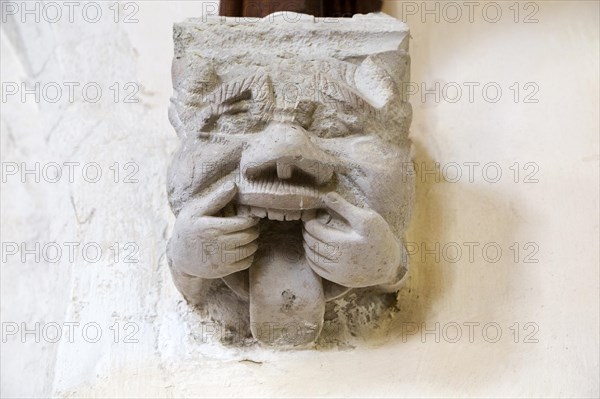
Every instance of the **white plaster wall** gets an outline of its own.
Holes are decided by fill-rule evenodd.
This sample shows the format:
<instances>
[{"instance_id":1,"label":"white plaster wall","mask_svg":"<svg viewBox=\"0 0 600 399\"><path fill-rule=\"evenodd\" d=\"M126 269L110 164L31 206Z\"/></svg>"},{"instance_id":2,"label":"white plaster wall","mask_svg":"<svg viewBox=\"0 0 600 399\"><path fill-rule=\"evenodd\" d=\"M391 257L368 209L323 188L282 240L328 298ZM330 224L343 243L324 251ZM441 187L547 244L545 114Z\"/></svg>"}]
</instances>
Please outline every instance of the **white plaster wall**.
<instances>
[{"instance_id":1,"label":"white plaster wall","mask_svg":"<svg viewBox=\"0 0 600 399\"><path fill-rule=\"evenodd\" d=\"M11 97L1 102L1 162L22 164L80 162L72 183L65 176L57 183L5 175L1 191L2 243L59 243L65 252L57 263L4 253L1 274L2 324L1 397L92 396L106 397L263 396L487 396L542 396L599 397L599 289L598 222L599 117L598 112L599 6L597 2L553 1L537 3L539 11L521 2L519 23L515 23L512 2L497 2L504 13L497 24L485 21L481 2L469 22L468 8L462 6L463 15L455 24L453 10L440 8L440 23L430 14L421 22L422 2L385 2L384 11L400 18L417 8L407 19L412 30L412 82L451 88L455 83L463 88L463 97L455 103L413 95L414 119L412 127L416 165L461 165L462 178L455 183L430 175L418 175L416 214L407 240L416 244L410 280L399 296L401 310L366 340L354 339L353 348L331 346L318 351L276 352L252 347L243 349L224 348L201 334L199 320L185 305L170 280L163 252L173 221L165 196L165 171L178 142L165 116L171 89L172 23L214 8L210 2L137 2L136 24L115 23L107 2L100 22L23 23L8 19L2 25L1 82L97 82L105 93L96 105L84 102L78 90L74 101L38 102ZM114 103L109 86L133 81L140 85L138 104ZM70 260L64 242L99 243L105 256L98 262L86 261L79 250ZM116 242L137 244L139 263L124 263L124 249L116 262L110 248ZM97 161L104 177L92 184L81 177L81 165ZM496 104L483 98L480 87L494 81L504 90ZM480 249L490 242L504 251L497 263L487 262ZM482 174L483 164L498 163L503 175L498 183L487 182L495 173ZM123 183L125 162L137 163L136 183ZM103 336L92 344L93 329L83 336L81 326L96 322ZM536 103L524 103L527 81L537 85ZM56 344L48 341L55 336L50 323L61 325L63 336ZM464 82L479 82L471 103ZM117 184L109 167L116 161L122 169ZM471 183L465 162L479 162ZM78 323L71 343L64 323ZM516 104L510 87L518 81L521 95ZM439 261L421 247L433 248L440 244ZM525 256L537 247L536 263L525 263ZM536 171L537 183L524 183L527 172ZM40 333L23 334L22 327L34 328L40 322ZM493 344L494 326L501 328L502 336ZM521 23L532 11L538 23ZM452 263L457 245L463 251L461 259ZM134 343L125 342L124 332L133 332ZM452 343L458 323L463 337ZM115 343L114 323L119 323L121 333ZM14 335L5 334L15 324L21 329ZM522 169L514 182L514 162ZM512 246L516 241L520 249L517 260ZM472 260L467 245L476 245ZM486 18L494 18L493 9L487 9ZM128 321L137 329L123 330ZM471 340L468 325L475 329Z\"/></svg>"}]
</instances>

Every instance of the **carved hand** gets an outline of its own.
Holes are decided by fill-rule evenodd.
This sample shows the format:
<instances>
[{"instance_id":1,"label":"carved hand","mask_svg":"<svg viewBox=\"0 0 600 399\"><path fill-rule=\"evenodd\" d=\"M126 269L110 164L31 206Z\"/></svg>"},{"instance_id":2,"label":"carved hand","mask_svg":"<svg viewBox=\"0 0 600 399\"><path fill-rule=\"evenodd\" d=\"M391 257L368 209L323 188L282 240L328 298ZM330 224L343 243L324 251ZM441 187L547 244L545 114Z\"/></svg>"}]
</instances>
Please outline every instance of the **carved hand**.
<instances>
[{"instance_id":1,"label":"carved hand","mask_svg":"<svg viewBox=\"0 0 600 399\"><path fill-rule=\"evenodd\" d=\"M209 279L220 278L235 272L250 268L258 245L255 241L259 237L258 224L258 219L248 216L221 217L216 215L235 197L238 188L232 183L227 183L217 190L204 197L191 200L182 208L175 223L174 230L167 249L174 268L181 272L194 276Z\"/></svg>"},{"instance_id":2,"label":"carved hand","mask_svg":"<svg viewBox=\"0 0 600 399\"><path fill-rule=\"evenodd\" d=\"M375 211L358 207L350 203L336 193L328 193L324 200L334 223L324 218L314 218L304 223L303 236L306 257L314 272L326 279L347 287L362 287L383 284L395 283L401 263L401 244L390 229L388 223ZM346 222L339 222L338 216L343 218Z\"/></svg>"}]
</instances>

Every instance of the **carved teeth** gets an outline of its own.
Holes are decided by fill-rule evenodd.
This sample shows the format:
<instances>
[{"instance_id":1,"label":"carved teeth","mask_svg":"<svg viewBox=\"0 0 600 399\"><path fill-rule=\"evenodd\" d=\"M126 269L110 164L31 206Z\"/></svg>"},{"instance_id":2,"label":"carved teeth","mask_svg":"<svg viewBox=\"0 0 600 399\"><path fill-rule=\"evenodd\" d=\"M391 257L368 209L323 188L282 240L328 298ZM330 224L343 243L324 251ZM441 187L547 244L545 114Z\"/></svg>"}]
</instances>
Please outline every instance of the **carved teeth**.
<instances>
[{"instance_id":1,"label":"carved teeth","mask_svg":"<svg viewBox=\"0 0 600 399\"><path fill-rule=\"evenodd\" d=\"M301 211L286 211L284 217L285 215L285 220L299 220L301 216Z\"/></svg>"},{"instance_id":2,"label":"carved teeth","mask_svg":"<svg viewBox=\"0 0 600 399\"><path fill-rule=\"evenodd\" d=\"M314 218L317 210L286 210L268 209L257 207L251 207L242 205L238 205L238 215L242 216L246 216L248 215L260 218L266 218L270 220L284 221L307 220Z\"/></svg>"},{"instance_id":3,"label":"carved teeth","mask_svg":"<svg viewBox=\"0 0 600 399\"><path fill-rule=\"evenodd\" d=\"M277 174L280 179L283 179L290 178L292 174L292 168L282 162L278 162L277 165Z\"/></svg>"},{"instance_id":4,"label":"carved teeth","mask_svg":"<svg viewBox=\"0 0 600 399\"><path fill-rule=\"evenodd\" d=\"M284 221L285 220L285 216L284 211L276 210L268 209L270 210L267 210L269 219L272 220Z\"/></svg>"},{"instance_id":5,"label":"carved teeth","mask_svg":"<svg viewBox=\"0 0 600 399\"><path fill-rule=\"evenodd\" d=\"M240 192L245 193L267 194L286 195L292 194L311 198L316 196L319 194L319 190L315 187L291 183L290 181L278 179L277 176L269 179L249 180L242 178L239 184Z\"/></svg>"},{"instance_id":6,"label":"carved teeth","mask_svg":"<svg viewBox=\"0 0 600 399\"><path fill-rule=\"evenodd\" d=\"M251 213L252 215L260 218L264 218L267 217L267 213L266 209L262 208L255 207L251 207Z\"/></svg>"}]
</instances>

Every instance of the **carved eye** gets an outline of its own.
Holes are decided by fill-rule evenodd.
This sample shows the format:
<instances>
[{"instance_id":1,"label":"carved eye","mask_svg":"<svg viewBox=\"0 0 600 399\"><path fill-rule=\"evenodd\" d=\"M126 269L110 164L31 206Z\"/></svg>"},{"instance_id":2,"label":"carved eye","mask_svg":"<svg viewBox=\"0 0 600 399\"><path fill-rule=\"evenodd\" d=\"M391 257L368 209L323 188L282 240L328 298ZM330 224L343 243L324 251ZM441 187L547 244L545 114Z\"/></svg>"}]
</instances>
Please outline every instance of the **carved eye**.
<instances>
[{"instance_id":1,"label":"carved eye","mask_svg":"<svg viewBox=\"0 0 600 399\"><path fill-rule=\"evenodd\" d=\"M265 122L265 116L272 105L272 88L269 77L263 74L257 74L222 84L209 95L205 110L204 121L200 130L205 133L212 132L231 134L250 133L258 130Z\"/></svg>"},{"instance_id":2,"label":"carved eye","mask_svg":"<svg viewBox=\"0 0 600 399\"><path fill-rule=\"evenodd\" d=\"M254 133L258 131L264 126L266 119L263 104L253 100L243 97L239 97L234 100L220 105L216 110L212 109L201 130L203 132L212 132L226 134L241 134Z\"/></svg>"},{"instance_id":3,"label":"carved eye","mask_svg":"<svg viewBox=\"0 0 600 399\"><path fill-rule=\"evenodd\" d=\"M238 110L237 112L233 113L222 114L216 122L214 131L225 134L243 134L254 133L260 130L264 126L264 122L260 119L256 119L249 110Z\"/></svg>"}]
</instances>

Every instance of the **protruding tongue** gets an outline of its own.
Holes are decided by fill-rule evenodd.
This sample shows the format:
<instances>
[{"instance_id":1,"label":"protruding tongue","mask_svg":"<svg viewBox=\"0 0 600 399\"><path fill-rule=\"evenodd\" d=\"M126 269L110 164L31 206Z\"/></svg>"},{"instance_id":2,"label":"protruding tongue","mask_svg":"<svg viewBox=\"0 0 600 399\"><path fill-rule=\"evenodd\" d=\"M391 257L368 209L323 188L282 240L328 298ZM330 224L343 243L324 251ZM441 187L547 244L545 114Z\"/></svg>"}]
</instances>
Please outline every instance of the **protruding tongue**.
<instances>
[{"instance_id":1,"label":"protruding tongue","mask_svg":"<svg viewBox=\"0 0 600 399\"><path fill-rule=\"evenodd\" d=\"M249 273L250 322L253 336L264 344L279 346L302 346L312 343L318 336L323 324L325 301L321 278L312 271L306 262L302 243L300 222L266 222L261 230L260 247Z\"/></svg>"}]
</instances>

